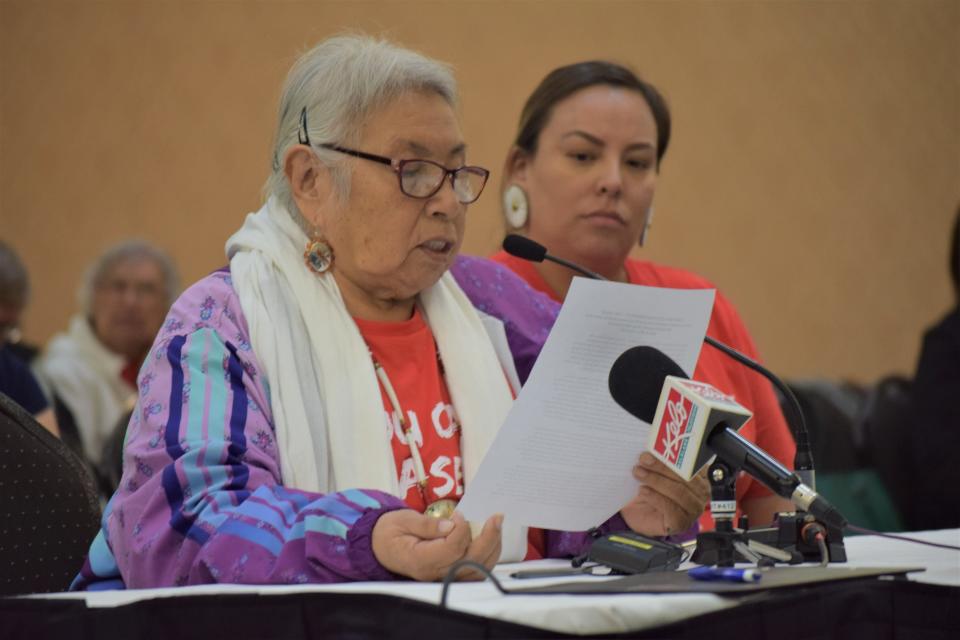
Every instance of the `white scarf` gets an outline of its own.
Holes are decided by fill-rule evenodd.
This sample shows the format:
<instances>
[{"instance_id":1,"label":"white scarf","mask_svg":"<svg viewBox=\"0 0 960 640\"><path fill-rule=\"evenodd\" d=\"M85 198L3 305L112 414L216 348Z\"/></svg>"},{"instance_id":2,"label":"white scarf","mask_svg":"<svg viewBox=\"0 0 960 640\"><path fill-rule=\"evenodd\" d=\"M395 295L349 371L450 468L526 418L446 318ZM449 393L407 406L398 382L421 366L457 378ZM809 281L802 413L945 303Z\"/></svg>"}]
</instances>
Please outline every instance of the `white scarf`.
<instances>
[{"instance_id":1,"label":"white scarf","mask_svg":"<svg viewBox=\"0 0 960 640\"><path fill-rule=\"evenodd\" d=\"M67 333L55 335L38 364L39 375L65 403L73 415L85 453L95 465L102 461L104 448L117 423L137 398L137 390L120 377L127 361L123 357L109 350L97 337L87 317L79 314L72 316Z\"/></svg>"},{"instance_id":2,"label":"white scarf","mask_svg":"<svg viewBox=\"0 0 960 640\"><path fill-rule=\"evenodd\" d=\"M271 197L259 212L249 214L240 230L227 241L226 249L234 285L249 328L253 350L265 371L284 484L304 491L325 492L355 488L377 489L401 497L379 385L367 347L346 307L332 275L317 276L305 266L302 255L308 239L281 204ZM437 283L420 293L419 302L436 341L445 368L447 384L461 427L461 450L465 483L470 483L513 401L497 356L478 313L450 274L445 273ZM525 529L504 527L502 561L521 560L526 549Z\"/></svg>"}]
</instances>

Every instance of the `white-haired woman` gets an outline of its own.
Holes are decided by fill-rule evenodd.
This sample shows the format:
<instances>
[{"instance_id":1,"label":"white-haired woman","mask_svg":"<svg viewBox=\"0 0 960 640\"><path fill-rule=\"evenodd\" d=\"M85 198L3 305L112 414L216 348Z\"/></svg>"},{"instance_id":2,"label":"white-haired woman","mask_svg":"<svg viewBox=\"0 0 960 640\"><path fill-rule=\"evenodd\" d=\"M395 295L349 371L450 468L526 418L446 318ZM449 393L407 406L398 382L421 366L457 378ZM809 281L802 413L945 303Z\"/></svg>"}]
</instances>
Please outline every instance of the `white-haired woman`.
<instances>
[{"instance_id":1,"label":"white-haired woman","mask_svg":"<svg viewBox=\"0 0 960 640\"><path fill-rule=\"evenodd\" d=\"M435 581L463 558L491 566L499 559L521 559L529 553L527 532L493 515L476 536L454 508L508 411L517 384L529 371L558 308L499 265L480 259L458 258L468 205L480 196L488 171L469 165L455 110L455 82L446 66L380 40L346 36L323 41L294 64L283 91L267 201L226 244L230 267L200 280L175 302L139 378L140 399L128 430L123 477L74 588L143 587L209 582L288 583L389 579L399 576ZM584 550L586 533L537 532L529 537L533 555L567 555ZM626 528L619 516L600 528Z\"/></svg>"},{"instance_id":2,"label":"white-haired woman","mask_svg":"<svg viewBox=\"0 0 960 640\"><path fill-rule=\"evenodd\" d=\"M433 580L463 556L491 565L502 551L497 517L474 540L465 522L449 510L485 450L511 401L510 387L477 312L447 272L461 244L467 203L477 199L487 171L465 166L465 149L454 111L455 83L445 66L384 42L350 36L327 40L303 56L291 70L282 97L267 201L228 242L229 267L196 283L175 302L139 377L140 398L129 427L121 485L108 506L103 528L76 583L77 588L160 586L204 582L288 583L390 578L397 574ZM420 513L428 508L446 517L432 518Z\"/></svg>"},{"instance_id":3,"label":"white-haired woman","mask_svg":"<svg viewBox=\"0 0 960 640\"><path fill-rule=\"evenodd\" d=\"M165 252L143 240L126 240L112 246L102 253L87 270L79 290L80 311L71 318L68 329L52 338L36 365L39 376L55 398L64 440L79 449L91 465L101 465L105 446L117 427L118 421L129 412L136 396L136 376L172 302L179 289L179 280L175 266Z\"/></svg>"}]
</instances>

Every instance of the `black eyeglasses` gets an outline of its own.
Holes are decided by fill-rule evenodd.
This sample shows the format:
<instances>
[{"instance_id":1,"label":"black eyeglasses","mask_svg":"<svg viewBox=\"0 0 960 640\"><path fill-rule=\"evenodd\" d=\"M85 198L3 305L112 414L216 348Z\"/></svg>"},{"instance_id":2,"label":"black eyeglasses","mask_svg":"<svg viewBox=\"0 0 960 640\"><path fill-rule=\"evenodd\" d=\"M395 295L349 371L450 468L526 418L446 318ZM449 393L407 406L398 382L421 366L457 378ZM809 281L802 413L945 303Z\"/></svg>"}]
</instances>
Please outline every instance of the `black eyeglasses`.
<instances>
[{"instance_id":1,"label":"black eyeglasses","mask_svg":"<svg viewBox=\"0 0 960 640\"><path fill-rule=\"evenodd\" d=\"M464 166L454 169L450 169L436 162L422 159L406 159L396 160L323 142L317 146L367 160L376 162L390 166L397 175L401 192L410 197L421 199L430 198L440 190L446 178L450 176L451 184L458 201L463 204L474 203L479 197L489 176L489 170L476 166ZM301 126L297 136L300 143L311 146L307 132L306 109L301 112Z\"/></svg>"}]
</instances>

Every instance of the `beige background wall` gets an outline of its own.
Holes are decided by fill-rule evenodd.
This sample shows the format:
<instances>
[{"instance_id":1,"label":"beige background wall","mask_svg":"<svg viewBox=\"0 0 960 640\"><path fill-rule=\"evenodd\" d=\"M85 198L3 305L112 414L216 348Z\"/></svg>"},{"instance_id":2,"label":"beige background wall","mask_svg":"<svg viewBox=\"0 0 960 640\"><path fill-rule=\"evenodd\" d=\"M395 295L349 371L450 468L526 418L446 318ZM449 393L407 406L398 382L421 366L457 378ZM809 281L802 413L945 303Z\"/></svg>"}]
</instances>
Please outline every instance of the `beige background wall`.
<instances>
[{"instance_id":1,"label":"beige background wall","mask_svg":"<svg viewBox=\"0 0 960 640\"><path fill-rule=\"evenodd\" d=\"M25 325L27 338L42 342L64 325L74 306L74 291L82 268L104 247L131 234L153 240L172 252L188 283L224 263L223 242L258 203L267 172L275 106L282 77L297 53L326 35L349 27L382 34L454 64L462 86L464 127L473 162L499 171L525 97L548 70L563 63L599 56L629 63L662 89L673 106L676 133L664 165L656 202L657 216L645 257L694 269L713 279L738 305L770 365L787 376L823 375L869 381L888 372L912 372L922 330L953 302L946 267L949 229L960 198L960 3L953 0L549 2L534 1L360 2L0 0L0 235L18 249L33 274L35 294ZM469 253L492 253L502 235L495 187L471 209L465 248Z\"/></svg>"}]
</instances>

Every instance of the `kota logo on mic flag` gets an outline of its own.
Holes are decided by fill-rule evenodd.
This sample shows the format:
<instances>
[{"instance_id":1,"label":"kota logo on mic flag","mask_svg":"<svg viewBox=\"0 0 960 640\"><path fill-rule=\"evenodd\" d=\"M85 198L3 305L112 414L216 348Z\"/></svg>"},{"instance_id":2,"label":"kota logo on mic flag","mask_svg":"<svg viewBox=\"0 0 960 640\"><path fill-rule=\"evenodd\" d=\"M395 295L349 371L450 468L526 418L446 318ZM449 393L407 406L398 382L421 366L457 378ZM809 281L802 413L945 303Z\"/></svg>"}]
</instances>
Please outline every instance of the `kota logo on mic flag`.
<instances>
[{"instance_id":1,"label":"kota logo on mic flag","mask_svg":"<svg viewBox=\"0 0 960 640\"><path fill-rule=\"evenodd\" d=\"M700 397L710 401L724 403L730 405L734 405L738 406L734 397L721 391L709 384L687 379L680 382L687 388L697 393Z\"/></svg>"},{"instance_id":2,"label":"kota logo on mic flag","mask_svg":"<svg viewBox=\"0 0 960 640\"><path fill-rule=\"evenodd\" d=\"M677 389L671 388L668 395L655 439L654 448L664 462L681 468L688 448L690 432L696 420L697 407L687 398L682 395Z\"/></svg>"}]
</instances>

